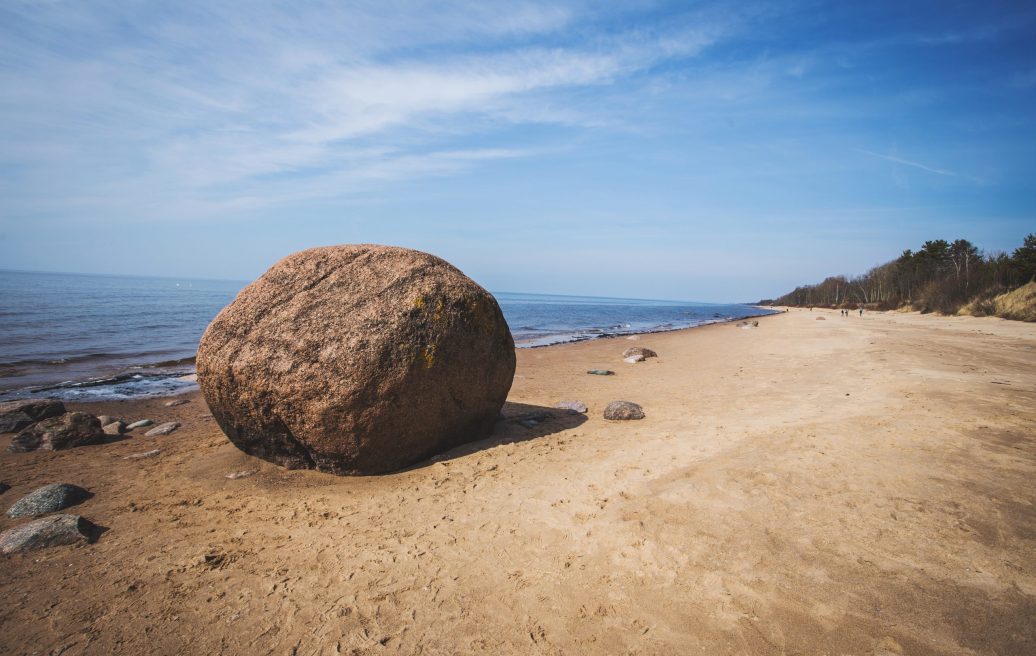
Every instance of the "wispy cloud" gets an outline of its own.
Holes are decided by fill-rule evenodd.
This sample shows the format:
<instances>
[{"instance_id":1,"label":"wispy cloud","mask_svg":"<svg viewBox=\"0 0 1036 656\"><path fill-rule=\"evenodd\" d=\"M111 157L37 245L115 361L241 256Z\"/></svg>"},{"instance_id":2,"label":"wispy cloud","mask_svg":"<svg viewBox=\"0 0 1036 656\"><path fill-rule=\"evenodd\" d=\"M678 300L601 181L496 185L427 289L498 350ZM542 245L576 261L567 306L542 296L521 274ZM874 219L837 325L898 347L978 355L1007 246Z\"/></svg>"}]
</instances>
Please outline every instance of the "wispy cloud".
<instances>
[{"instance_id":1,"label":"wispy cloud","mask_svg":"<svg viewBox=\"0 0 1036 656\"><path fill-rule=\"evenodd\" d=\"M18 173L7 182L16 194L30 194L46 170L53 197L53 174L59 171L63 194L70 198L94 198L109 191L120 196L169 196L279 198L324 193L326 180L335 180L342 191L376 180L451 173L490 160L529 155L531 148L468 147L467 140L502 125L547 123L588 128L603 124L604 107L590 112L543 99L555 91L609 85L665 61L694 56L718 38L718 28L707 23L648 31L621 31L555 45L550 35L575 20L577 9L546 3L381 3L377 6L316 2L297 12L263 5L245 10L224 6L135 16L103 3L40 5L16 2L6 7L9 27L3 50L13 64L0 71L0 82L8 92L0 103L0 132L10 146L0 160ZM84 32L96 35L90 44L79 43Z\"/></svg>"},{"instance_id":2,"label":"wispy cloud","mask_svg":"<svg viewBox=\"0 0 1036 656\"><path fill-rule=\"evenodd\" d=\"M874 157L923 170L932 173L944 176L955 177L961 177L961 174L948 170L932 167L918 162L905 159L892 155L883 154L861 149L857 149L857 151L865 154Z\"/></svg>"}]
</instances>

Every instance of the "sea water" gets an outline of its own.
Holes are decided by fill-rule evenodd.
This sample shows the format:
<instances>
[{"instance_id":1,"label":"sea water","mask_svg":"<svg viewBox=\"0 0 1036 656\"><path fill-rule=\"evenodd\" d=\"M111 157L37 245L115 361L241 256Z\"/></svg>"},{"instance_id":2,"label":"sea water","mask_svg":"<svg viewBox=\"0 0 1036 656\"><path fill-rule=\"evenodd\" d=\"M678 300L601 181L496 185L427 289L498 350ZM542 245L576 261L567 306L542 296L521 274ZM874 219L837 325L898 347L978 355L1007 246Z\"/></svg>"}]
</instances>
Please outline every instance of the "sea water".
<instances>
[{"instance_id":1,"label":"sea water","mask_svg":"<svg viewBox=\"0 0 1036 656\"><path fill-rule=\"evenodd\" d=\"M221 308L230 303L246 282L235 281L0 271L0 399L40 396L82 401L165 395L194 389L194 356L200 336ZM764 314L769 311L746 305L509 293L495 293L518 347L535 347L564 342L676 329Z\"/></svg>"}]
</instances>

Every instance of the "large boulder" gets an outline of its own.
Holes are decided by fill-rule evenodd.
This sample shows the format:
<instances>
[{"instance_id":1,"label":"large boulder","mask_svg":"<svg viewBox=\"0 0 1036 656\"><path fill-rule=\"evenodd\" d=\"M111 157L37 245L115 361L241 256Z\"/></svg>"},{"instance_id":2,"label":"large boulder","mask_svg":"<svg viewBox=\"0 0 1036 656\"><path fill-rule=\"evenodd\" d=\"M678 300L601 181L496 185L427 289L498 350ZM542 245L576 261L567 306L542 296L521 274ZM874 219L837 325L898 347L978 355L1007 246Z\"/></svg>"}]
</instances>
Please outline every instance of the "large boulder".
<instances>
[{"instance_id":1,"label":"large boulder","mask_svg":"<svg viewBox=\"0 0 1036 656\"><path fill-rule=\"evenodd\" d=\"M38 449L47 450L58 450L91 444L102 443L106 438L98 418L88 413L76 412L69 412L62 415L42 420L19 433L13 439L7 450L14 452L26 452Z\"/></svg>"},{"instance_id":2,"label":"large boulder","mask_svg":"<svg viewBox=\"0 0 1036 656\"><path fill-rule=\"evenodd\" d=\"M65 413L65 407L61 401L50 399L22 399L0 403L0 433L19 431L38 421Z\"/></svg>"},{"instance_id":3,"label":"large boulder","mask_svg":"<svg viewBox=\"0 0 1036 656\"><path fill-rule=\"evenodd\" d=\"M429 254L401 248L370 245L349 245L311 249L288 256L243 290L214 320L202 337L197 356L198 381L214 418L231 441L243 451L290 468L312 468L338 474L375 474L399 469L455 446L490 435L511 385L515 368L514 342L495 298L453 266Z\"/></svg>"}]
</instances>

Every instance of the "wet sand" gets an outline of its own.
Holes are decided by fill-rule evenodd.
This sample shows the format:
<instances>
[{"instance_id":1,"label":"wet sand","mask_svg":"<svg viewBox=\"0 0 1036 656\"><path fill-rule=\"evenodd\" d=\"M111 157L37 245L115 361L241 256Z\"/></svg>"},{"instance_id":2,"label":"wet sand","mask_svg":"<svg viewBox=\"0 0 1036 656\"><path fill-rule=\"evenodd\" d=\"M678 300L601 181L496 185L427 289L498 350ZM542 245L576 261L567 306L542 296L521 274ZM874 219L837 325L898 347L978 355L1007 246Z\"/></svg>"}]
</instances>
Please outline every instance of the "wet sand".
<instances>
[{"instance_id":1,"label":"wet sand","mask_svg":"<svg viewBox=\"0 0 1036 656\"><path fill-rule=\"evenodd\" d=\"M56 453L0 454L3 510L38 485L60 481L86 486L95 496L72 510L109 529L95 544L0 557L0 653L450 654L973 654L1036 654L1036 325L999 320L878 313L842 318L837 311L790 311L747 330L728 325L519 351L517 374L505 415L514 417L568 399L583 400L590 413L553 419L529 429L512 420L499 423L496 435L395 475L344 479L307 471L287 471L239 453L219 432L199 395L172 409L161 400L72 406L96 413L184 423L168 437L146 438L139 429L123 441ZM648 416L639 422L609 422L600 417L606 403L620 399L639 402ZM656 349L661 357L630 366L620 352L632 344ZM587 376L590 368L612 368L614 377ZM122 459L159 447L156 458ZM252 470L256 474L231 481L227 473ZM3 530L21 522L1 517Z\"/></svg>"}]
</instances>

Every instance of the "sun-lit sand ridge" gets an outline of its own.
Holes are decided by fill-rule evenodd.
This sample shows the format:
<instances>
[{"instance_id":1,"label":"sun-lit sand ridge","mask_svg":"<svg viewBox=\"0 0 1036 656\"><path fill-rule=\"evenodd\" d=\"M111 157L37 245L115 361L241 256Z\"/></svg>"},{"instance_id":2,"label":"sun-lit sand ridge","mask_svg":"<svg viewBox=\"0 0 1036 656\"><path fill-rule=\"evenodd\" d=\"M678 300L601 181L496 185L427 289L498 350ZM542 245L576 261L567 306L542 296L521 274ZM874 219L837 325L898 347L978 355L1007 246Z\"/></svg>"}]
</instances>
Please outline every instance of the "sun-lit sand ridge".
<instances>
[{"instance_id":1,"label":"sun-lit sand ridge","mask_svg":"<svg viewBox=\"0 0 1036 656\"><path fill-rule=\"evenodd\" d=\"M0 455L0 478L13 487L0 497L4 508L38 485L58 481L80 484L96 495L73 510L110 529L94 546L64 547L3 558L0 653L480 653L515 654L830 653L834 654L1035 653L1036 645L1036 325L998 320L875 313L843 318L835 311L796 311L763 319L755 330L722 325L671 333L518 351L518 373L504 414L514 417L569 398L587 402L588 418L560 417L529 429L512 420L500 424L495 436L403 473L371 478L341 478L309 471L286 471L238 452L216 428L201 398L171 409L160 401L87 405L89 412L184 422L182 430L164 438L131 437L122 442L61 452ZM639 402L648 416L640 422L606 422L600 411L616 398ZM620 353L633 343L654 348L660 357L630 366ZM589 368L613 368L615 376L586 376ZM158 447L156 458L122 459ZM253 469L257 475L231 480L226 474Z\"/></svg>"}]
</instances>

